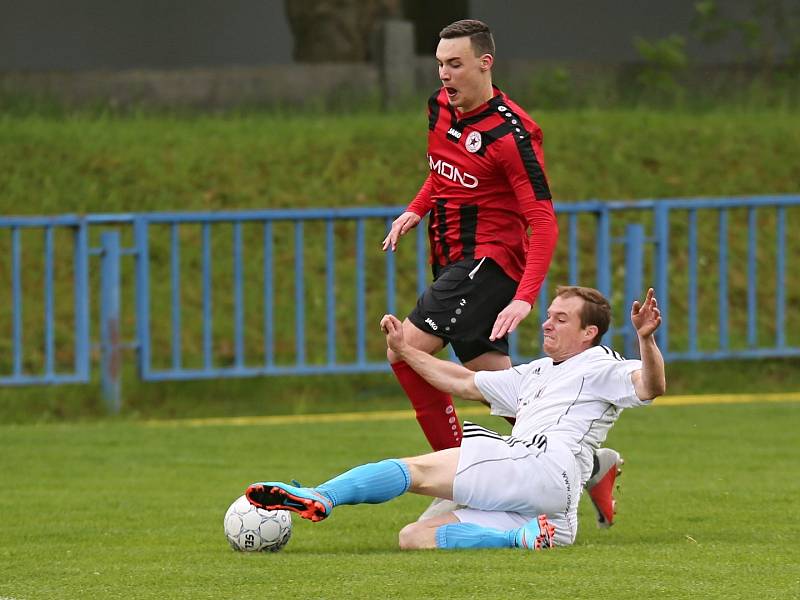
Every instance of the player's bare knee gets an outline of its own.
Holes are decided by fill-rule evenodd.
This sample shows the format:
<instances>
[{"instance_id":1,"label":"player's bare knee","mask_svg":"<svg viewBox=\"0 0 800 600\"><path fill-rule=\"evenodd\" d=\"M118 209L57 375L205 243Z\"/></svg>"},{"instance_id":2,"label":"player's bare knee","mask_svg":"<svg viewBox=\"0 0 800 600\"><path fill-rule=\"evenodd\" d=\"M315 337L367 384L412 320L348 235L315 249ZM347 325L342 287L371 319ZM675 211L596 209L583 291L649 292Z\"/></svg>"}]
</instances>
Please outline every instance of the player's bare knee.
<instances>
[{"instance_id":1,"label":"player's bare knee","mask_svg":"<svg viewBox=\"0 0 800 600\"><path fill-rule=\"evenodd\" d=\"M429 528L417 522L406 525L399 533L399 546L401 550L408 550L429 549L433 547L430 543L430 535Z\"/></svg>"},{"instance_id":2,"label":"player's bare knee","mask_svg":"<svg viewBox=\"0 0 800 600\"><path fill-rule=\"evenodd\" d=\"M401 529L398 535L399 546L401 550L409 550L416 549L414 542L415 538L414 534L416 523L410 523Z\"/></svg>"}]
</instances>

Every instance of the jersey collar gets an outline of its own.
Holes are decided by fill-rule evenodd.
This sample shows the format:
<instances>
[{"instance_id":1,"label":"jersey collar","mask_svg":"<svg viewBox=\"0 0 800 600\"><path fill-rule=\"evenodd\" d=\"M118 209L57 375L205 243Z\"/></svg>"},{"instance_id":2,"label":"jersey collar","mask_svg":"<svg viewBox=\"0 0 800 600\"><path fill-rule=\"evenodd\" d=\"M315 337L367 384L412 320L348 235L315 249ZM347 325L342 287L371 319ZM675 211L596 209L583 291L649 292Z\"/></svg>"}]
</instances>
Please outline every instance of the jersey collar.
<instances>
[{"instance_id":1,"label":"jersey collar","mask_svg":"<svg viewBox=\"0 0 800 600\"><path fill-rule=\"evenodd\" d=\"M492 85L495 94L491 99L468 112L464 113L459 113L455 108L448 104L453 120L461 127L477 122L497 112L499 106L506 102L504 93L494 85Z\"/></svg>"}]
</instances>

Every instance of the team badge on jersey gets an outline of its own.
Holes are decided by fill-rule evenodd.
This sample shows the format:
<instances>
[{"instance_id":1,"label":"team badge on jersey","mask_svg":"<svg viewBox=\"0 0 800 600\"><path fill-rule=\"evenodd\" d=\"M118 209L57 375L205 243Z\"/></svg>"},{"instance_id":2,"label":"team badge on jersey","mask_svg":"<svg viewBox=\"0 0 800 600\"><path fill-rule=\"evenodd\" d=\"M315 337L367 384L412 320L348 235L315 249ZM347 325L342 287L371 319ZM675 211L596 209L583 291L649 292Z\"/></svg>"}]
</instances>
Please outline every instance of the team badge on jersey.
<instances>
[{"instance_id":1,"label":"team badge on jersey","mask_svg":"<svg viewBox=\"0 0 800 600\"><path fill-rule=\"evenodd\" d=\"M469 153L474 153L481 149L482 143L482 138L480 132L476 131L472 131L467 135L465 142L465 147Z\"/></svg>"}]
</instances>

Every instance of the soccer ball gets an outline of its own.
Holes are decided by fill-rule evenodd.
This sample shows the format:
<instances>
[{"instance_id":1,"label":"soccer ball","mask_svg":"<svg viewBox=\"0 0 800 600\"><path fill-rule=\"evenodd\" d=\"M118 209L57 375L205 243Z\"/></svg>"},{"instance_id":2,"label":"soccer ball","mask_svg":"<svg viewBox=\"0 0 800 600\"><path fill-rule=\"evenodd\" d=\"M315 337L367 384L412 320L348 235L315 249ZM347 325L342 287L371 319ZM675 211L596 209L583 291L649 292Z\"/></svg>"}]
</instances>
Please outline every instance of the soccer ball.
<instances>
[{"instance_id":1,"label":"soccer ball","mask_svg":"<svg viewBox=\"0 0 800 600\"><path fill-rule=\"evenodd\" d=\"M281 550L288 542L291 536L292 528L291 513L285 510L264 510L251 505L244 495L233 502L227 511L224 518L224 529L226 537L233 550L246 552L265 551L275 552Z\"/></svg>"}]
</instances>

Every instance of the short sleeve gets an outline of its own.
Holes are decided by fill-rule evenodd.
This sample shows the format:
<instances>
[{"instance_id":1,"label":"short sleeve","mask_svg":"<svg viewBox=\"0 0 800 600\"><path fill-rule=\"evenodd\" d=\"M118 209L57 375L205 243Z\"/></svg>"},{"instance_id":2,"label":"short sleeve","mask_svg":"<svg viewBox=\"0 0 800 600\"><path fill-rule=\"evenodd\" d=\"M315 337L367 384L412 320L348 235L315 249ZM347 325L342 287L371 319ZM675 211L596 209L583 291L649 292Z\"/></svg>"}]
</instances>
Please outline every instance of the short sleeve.
<instances>
[{"instance_id":1,"label":"short sleeve","mask_svg":"<svg viewBox=\"0 0 800 600\"><path fill-rule=\"evenodd\" d=\"M474 380L477 388L490 405L492 415L515 417L518 405L519 391L523 375L519 368L513 367L507 370L497 371L480 371L475 374Z\"/></svg>"},{"instance_id":2,"label":"short sleeve","mask_svg":"<svg viewBox=\"0 0 800 600\"><path fill-rule=\"evenodd\" d=\"M640 360L622 360L604 369L597 381L598 393L610 403L621 408L629 408L651 404L652 400L641 401L636 394L632 378L633 373L643 367Z\"/></svg>"}]
</instances>

